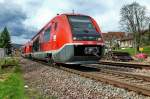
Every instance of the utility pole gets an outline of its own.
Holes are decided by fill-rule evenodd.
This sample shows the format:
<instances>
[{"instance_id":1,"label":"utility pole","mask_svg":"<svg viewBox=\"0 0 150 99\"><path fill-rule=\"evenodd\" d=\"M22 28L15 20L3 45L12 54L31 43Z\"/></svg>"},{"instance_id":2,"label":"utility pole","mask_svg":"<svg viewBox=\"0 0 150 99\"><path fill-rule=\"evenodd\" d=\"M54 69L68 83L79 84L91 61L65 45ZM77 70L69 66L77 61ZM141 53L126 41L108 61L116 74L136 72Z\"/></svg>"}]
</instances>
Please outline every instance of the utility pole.
<instances>
[{"instance_id":1,"label":"utility pole","mask_svg":"<svg viewBox=\"0 0 150 99\"><path fill-rule=\"evenodd\" d=\"M73 15L74 13L74 8L72 11Z\"/></svg>"}]
</instances>

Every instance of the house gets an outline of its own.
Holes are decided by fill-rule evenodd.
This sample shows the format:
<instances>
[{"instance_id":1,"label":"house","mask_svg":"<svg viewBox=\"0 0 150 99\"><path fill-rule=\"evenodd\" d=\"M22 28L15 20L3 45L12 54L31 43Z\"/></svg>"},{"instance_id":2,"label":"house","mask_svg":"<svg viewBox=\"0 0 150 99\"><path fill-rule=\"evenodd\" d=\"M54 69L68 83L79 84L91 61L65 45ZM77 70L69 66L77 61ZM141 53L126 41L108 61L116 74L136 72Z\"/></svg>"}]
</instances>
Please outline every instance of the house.
<instances>
[{"instance_id":1,"label":"house","mask_svg":"<svg viewBox=\"0 0 150 99\"><path fill-rule=\"evenodd\" d=\"M105 41L105 43L107 47L116 48L116 47L123 48L127 48L131 47L130 48L135 46L134 43L135 45L134 40L134 34L132 33L118 32L109 32L107 33L102 33L103 37ZM150 29L147 29L143 31L141 35L141 44L144 44L149 45L150 43Z\"/></svg>"},{"instance_id":2,"label":"house","mask_svg":"<svg viewBox=\"0 0 150 99\"><path fill-rule=\"evenodd\" d=\"M128 33L126 36L119 40L120 44L119 43L121 49L122 48L129 48L130 46L130 48L134 47L134 43L133 34L132 33Z\"/></svg>"},{"instance_id":3,"label":"house","mask_svg":"<svg viewBox=\"0 0 150 99\"><path fill-rule=\"evenodd\" d=\"M103 36L106 41L117 40L123 38L125 36L125 32L110 32L106 33L103 33Z\"/></svg>"},{"instance_id":4,"label":"house","mask_svg":"<svg viewBox=\"0 0 150 99\"><path fill-rule=\"evenodd\" d=\"M120 38L121 39L125 36L125 32L107 32L109 33L104 33L102 34L106 44L106 46L111 47L116 45L114 44L120 44L119 40L120 42Z\"/></svg>"},{"instance_id":5,"label":"house","mask_svg":"<svg viewBox=\"0 0 150 99\"><path fill-rule=\"evenodd\" d=\"M133 43L134 45L133 41L133 37L132 33L118 32L107 32L109 33L104 33L102 34L106 44L106 46L111 47L118 47L122 48L129 47L133 47L134 46Z\"/></svg>"}]
</instances>

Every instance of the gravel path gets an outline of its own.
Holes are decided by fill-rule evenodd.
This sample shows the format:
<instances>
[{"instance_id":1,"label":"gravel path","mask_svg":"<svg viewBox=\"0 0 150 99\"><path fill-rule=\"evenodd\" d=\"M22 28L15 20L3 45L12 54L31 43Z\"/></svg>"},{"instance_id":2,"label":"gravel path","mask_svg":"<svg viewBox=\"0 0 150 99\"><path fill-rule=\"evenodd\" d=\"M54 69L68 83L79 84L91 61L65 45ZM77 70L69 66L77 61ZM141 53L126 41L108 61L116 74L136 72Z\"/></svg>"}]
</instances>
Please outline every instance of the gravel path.
<instances>
[{"instance_id":1,"label":"gravel path","mask_svg":"<svg viewBox=\"0 0 150 99\"><path fill-rule=\"evenodd\" d=\"M115 87L111 85L105 84L101 82L96 82L96 81L73 74L51 67L45 66L41 64L24 59L22 59L21 64L26 85L30 87L27 88L31 88L39 91L39 92L43 97L50 96L56 97L59 99L150 99L150 97L140 95L132 91L128 91L120 88Z\"/></svg>"}]
</instances>

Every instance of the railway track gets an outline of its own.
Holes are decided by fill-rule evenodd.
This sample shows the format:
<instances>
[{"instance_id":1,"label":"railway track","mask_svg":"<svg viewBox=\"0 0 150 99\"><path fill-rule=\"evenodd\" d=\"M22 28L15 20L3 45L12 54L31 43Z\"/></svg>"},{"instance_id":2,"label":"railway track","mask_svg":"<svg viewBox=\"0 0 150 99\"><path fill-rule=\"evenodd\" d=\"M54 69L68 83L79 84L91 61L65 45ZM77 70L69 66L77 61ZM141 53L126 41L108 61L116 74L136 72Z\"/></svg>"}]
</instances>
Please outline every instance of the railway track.
<instances>
[{"instance_id":1,"label":"railway track","mask_svg":"<svg viewBox=\"0 0 150 99\"><path fill-rule=\"evenodd\" d=\"M100 61L99 64L104 65L109 65L113 66L126 67L134 68L145 69L150 69L150 65L142 64L129 63L123 62L116 62L104 61Z\"/></svg>"},{"instance_id":2,"label":"railway track","mask_svg":"<svg viewBox=\"0 0 150 99\"><path fill-rule=\"evenodd\" d=\"M128 72L119 70L112 70L110 67L110 69L102 67L96 65L92 65L92 67L94 67L100 69L100 71L107 73L109 72L110 73L116 75L124 76L131 77L143 80L149 81L150 83L150 76L141 75ZM90 67L91 67L91 66L90 65Z\"/></svg>"},{"instance_id":3,"label":"railway track","mask_svg":"<svg viewBox=\"0 0 150 99\"><path fill-rule=\"evenodd\" d=\"M93 72L95 71L89 72L85 72L81 71L68 68L64 67L58 67L61 69L75 74L80 75L84 77L85 77L96 80L96 81L100 81L105 82L109 84L115 85L115 86L123 88L130 90L146 95L150 96L150 77L139 75L131 74L127 73L123 73L110 70L105 70L103 69L99 71Z\"/></svg>"},{"instance_id":4,"label":"railway track","mask_svg":"<svg viewBox=\"0 0 150 99\"><path fill-rule=\"evenodd\" d=\"M88 78L98 81L102 81L102 82L106 83L119 87L140 93L145 95L150 96L150 78L149 76L139 75L131 73L118 71L95 67L94 68L83 66L77 67L79 66L74 67L76 66L67 66L55 65L51 65L54 67L68 72L72 73ZM50 64L43 62L40 61L40 63L50 66Z\"/></svg>"}]
</instances>

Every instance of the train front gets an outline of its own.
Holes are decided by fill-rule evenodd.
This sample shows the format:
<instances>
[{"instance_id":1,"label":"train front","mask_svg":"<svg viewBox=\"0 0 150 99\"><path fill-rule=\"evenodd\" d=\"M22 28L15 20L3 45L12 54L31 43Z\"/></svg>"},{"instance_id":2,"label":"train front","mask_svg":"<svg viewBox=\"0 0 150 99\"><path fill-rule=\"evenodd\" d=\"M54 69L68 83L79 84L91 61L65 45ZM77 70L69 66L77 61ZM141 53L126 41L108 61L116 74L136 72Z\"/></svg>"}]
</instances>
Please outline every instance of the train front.
<instances>
[{"instance_id":1,"label":"train front","mask_svg":"<svg viewBox=\"0 0 150 99\"><path fill-rule=\"evenodd\" d=\"M62 51L64 55L61 55L64 63L67 64L90 64L96 63L100 60L103 55L104 51L104 43L101 32L95 20L92 18L88 16L80 15L67 15L68 20L72 34L72 43L67 45L64 49L64 51Z\"/></svg>"}]
</instances>

